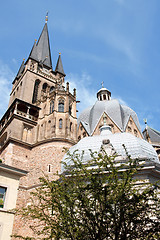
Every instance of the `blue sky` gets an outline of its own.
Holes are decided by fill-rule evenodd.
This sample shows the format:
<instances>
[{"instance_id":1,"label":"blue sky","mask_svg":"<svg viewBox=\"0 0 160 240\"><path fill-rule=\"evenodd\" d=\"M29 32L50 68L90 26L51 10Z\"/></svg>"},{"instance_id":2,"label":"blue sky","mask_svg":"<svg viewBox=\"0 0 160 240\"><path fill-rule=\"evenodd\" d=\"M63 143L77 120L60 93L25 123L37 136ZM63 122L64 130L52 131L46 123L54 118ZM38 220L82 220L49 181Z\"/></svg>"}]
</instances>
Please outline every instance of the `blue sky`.
<instances>
[{"instance_id":1,"label":"blue sky","mask_svg":"<svg viewBox=\"0 0 160 240\"><path fill-rule=\"evenodd\" d=\"M142 129L144 128L143 118L147 118L148 125L160 131L160 95L159 91L160 69L160 0L83 0L79 1L71 0L13 0L1 1L0 16L0 103L0 115L2 116L7 108L11 84L18 70L23 58L27 59L35 39L38 39L44 25L46 12L49 11L49 18L48 25L52 57L53 67L55 67L59 52L61 52L64 69L66 75L66 81L70 82L72 87L77 87L78 98L81 102L78 106L79 112L96 101L96 93L101 87L102 80L106 88L110 90L112 94L112 98L118 98L120 102L129 106L137 113Z\"/></svg>"}]
</instances>

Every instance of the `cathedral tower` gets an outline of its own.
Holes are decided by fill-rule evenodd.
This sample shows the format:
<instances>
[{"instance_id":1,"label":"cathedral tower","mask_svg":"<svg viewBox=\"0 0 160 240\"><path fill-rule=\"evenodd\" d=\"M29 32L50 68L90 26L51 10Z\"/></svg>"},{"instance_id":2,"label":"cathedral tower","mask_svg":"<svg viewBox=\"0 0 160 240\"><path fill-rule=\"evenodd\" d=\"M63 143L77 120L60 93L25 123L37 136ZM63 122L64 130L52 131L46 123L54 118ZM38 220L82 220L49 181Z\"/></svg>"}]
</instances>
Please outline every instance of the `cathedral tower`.
<instances>
[{"instance_id":1,"label":"cathedral tower","mask_svg":"<svg viewBox=\"0 0 160 240\"><path fill-rule=\"evenodd\" d=\"M60 163L64 155L63 148L69 148L77 142L77 130L76 103L76 89L73 90L73 94L69 92L69 83L65 83L65 75L62 63L61 54L59 54L55 70L53 70L51 56L47 19L38 41L35 41L31 51L27 60L23 61L17 74L13 82L13 86L11 91L8 109L0 121L0 157L4 163L14 167L18 167L29 172L27 175L21 179L18 199L17 203L19 207L27 205L29 196L29 192L39 185L39 177L47 173L51 179L54 173L60 170ZM19 229L17 233L20 234L23 232L28 231L27 226L23 226L17 217L14 224L14 229Z\"/></svg>"}]
</instances>

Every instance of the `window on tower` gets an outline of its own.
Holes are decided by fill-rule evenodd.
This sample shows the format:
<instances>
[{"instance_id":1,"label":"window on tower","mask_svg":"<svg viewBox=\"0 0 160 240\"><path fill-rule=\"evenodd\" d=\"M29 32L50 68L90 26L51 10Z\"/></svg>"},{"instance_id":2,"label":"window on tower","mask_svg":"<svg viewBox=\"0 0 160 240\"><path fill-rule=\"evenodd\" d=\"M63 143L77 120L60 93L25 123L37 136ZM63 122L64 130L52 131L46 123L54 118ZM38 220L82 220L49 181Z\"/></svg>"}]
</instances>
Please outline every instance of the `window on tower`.
<instances>
[{"instance_id":1,"label":"window on tower","mask_svg":"<svg viewBox=\"0 0 160 240\"><path fill-rule=\"evenodd\" d=\"M53 99L50 103L50 114L54 112L54 102Z\"/></svg>"},{"instance_id":2,"label":"window on tower","mask_svg":"<svg viewBox=\"0 0 160 240\"><path fill-rule=\"evenodd\" d=\"M38 94L38 90L40 82L41 81L37 79L35 82L33 94L32 103L35 103L37 100Z\"/></svg>"},{"instance_id":3,"label":"window on tower","mask_svg":"<svg viewBox=\"0 0 160 240\"><path fill-rule=\"evenodd\" d=\"M70 124L70 131L72 131L72 121Z\"/></svg>"},{"instance_id":4,"label":"window on tower","mask_svg":"<svg viewBox=\"0 0 160 240\"><path fill-rule=\"evenodd\" d=\"M72 106L70 104L69 109L69 114L71 115L72 110Z\"/></svg>"},{"instance_id":5,"label":"window on tower","mask_svg":"<svg viewBox=\"0 0 160 240\"><path fill-rule=\"evenodd\" d=\"M42 87L42 89L45 93L47 88L47 83L44 83Z\"/></svg>"},{"instance_id":6,"label":"window on tower","mask_svg":"<svg viewBox=\"0 0 160 240\"><path fill-rule=\"evenodd\" d=\"M58 111L60 112L64 112L64 100L62 99L60 99L58 105Z\"/></svg>"},{"instance_id":7,"label":"window on tower","mask_svg":"<svg viewBox=\"0 0 160 240\"><path fill-rule=\"evenodd\" d=\"M63 120L61 119L59 119L59 129L62 129Z\"/></svg>"},{"instance_id":8,"label":"window on tower","mask_svg":"<svg viewBox=\"0 0 160 240\"><path fill-rule=\"evenodd\" d=\"M55 89L55 87L53 86L51 87L50 88L50 93L52 93Z\"/></svg>"}]
</instances>

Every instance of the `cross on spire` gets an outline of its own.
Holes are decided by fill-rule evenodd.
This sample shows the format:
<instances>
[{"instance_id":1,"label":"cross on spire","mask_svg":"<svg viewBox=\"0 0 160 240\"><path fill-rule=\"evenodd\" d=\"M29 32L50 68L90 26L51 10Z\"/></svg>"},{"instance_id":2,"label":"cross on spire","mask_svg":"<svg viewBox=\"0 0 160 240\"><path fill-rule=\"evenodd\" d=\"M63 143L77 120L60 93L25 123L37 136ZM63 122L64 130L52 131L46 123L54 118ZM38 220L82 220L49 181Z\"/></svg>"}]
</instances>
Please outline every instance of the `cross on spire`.
<instances>
[{"instance_id":1,"label":"cross on spire","mask_svg":"<svg viewBox=\"0 0 160 240\"><path fill-rule=\"evenodd\" d=\"M48 21L48 10L46 14L45 20L46 24Z\"/></svg>"},{"instance_id":2,"label":"cross on spire","mask_svg":"<svg viewBox=\"0 0 160 240\"><path fill-rule=\"evenodd\" d=\"M103 88L104 81L101 82L102 88Z\"/></svg>"},{"instance_id":3,"label":"cross on spire","mask_svg":"<svg viewBox=\"0 0 160 240\"><path fill-rule=\"evenodd\" d=\"M143 120L146 126L147 124L147 119L146 118L144 119Z\"/></svg>"}]
</instances>

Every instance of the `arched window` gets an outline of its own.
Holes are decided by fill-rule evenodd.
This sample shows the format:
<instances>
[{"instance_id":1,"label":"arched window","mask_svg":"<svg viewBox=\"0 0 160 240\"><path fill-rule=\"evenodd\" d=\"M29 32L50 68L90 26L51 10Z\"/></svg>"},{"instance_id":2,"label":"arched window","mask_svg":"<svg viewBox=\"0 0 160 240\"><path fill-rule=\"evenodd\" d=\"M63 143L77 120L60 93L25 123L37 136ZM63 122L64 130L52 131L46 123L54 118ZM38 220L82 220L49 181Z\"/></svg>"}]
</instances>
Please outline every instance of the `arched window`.
<instances>
[{"instance_id":1,"label":"arched window","mask_svg":"<svg viewBox=\"0 0 160 240\"><path fill-rule=\"evenodd\" d=\"M110 128L111 126L111 130L114 134L114 125L113 124L109 124Z\"/></svg>"},{"instance_id":2,"label":"arched window","mask_svg":"<svg viewBox=\"0 0 160 240\"><path fill-rule=\"evenodd\" d=\"M50 114L53 113L54 109L54 103L53 99L50 103Z\"/></svg>"},{"instance_id":3,"label":"arched window","mask_svg":"<svg viewBox=\"0 0 160 240\"><path fill-rule=\"evenodd\" d=\"M130 128L128 125L128 132L132 132L131 126Z\"/></svg>"},{"instance_id":4,"label":"arched window","mask_svg":"<svg viewBox=\"0 0 160 240\"><path fill-rule=\"evenodd\" d=\"M62 99L60 99L58 105L58 111L60 112L64 112L64 100Z\"/></svg>"},{"instance_id":5,"label":"arched window","mask_svg":"<svg viewBox=\"0 0 160 240\"><path fill-rule=\"evenodd\" d=\"M134 133L137 138L138 134L138 133L136 129L134 129Z\"/></svg>"},{"instance_id":6,"label":"arched window","mask_svg":"<svg viewBox=\"0 0 160 240\"><path fill-rule=\"evenodd\" d=\"M37 79L35 82L33 94L32 103L35 103L37 100L38 94L38 90L40 82L41 81Z\"/></svg>"},{"instance_id":7,"label":"arched window","mask_svg":"<svg viewBox=\"0 0 160 240\"><path fill-rule=\"evenodd\" d=\"M46 92L47 84L48 83L44 83L42 87L42 89L45 93Z\"/></svg>"},{"instance_id":8,"label":"arched window","mask_svg":"<svg viewBox=\"0 0 160 240\"><path fill-rule=\"evenodd\" d=\"M62 125L63 121L62 119L59 119L59 129L62 129Z\"/></svg>"},{"instance_id":9,"label":"arched window","mask_svg":"<svg viewBox=\"0 0 160 240\"><path fill-rule=\"evenodd\" d=\"M86 137L86 132L84 132L83 135L83 137Z\"/></svg>"},{"instance_id":10,"label":"arched window","mask_svg":"<svg viewBox=\"0 0 160 240\"><path fill-rule=\"evenodd\" d=\"M53 87L52 85L50 88L50 93L54 91L55 89L54 85Z\"/></svg>"}]
</instances>

